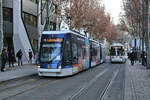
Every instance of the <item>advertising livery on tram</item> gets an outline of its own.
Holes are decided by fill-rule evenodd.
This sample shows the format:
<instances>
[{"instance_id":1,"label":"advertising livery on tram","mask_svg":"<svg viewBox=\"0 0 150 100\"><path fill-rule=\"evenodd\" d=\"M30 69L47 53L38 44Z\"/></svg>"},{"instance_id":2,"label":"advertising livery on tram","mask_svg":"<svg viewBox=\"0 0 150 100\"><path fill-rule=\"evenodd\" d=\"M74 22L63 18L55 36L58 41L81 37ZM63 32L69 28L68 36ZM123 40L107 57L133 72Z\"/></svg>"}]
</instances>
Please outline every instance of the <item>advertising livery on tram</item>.
<instances>
[{"instance_id":1,"label":"advertising livery on tram","mask_svg":"<svg viewBox=\"0 0 150 100\"><path fill-rule=\"evenodd\" d=\"M44 31L41 38L41 44L39 57L40 65L38 69L38 72L39 76L65 76L72 75L81 71L89 69L89 68L97 65L104 62L105 60L105 54L103 50L105 49L103 45L98 42L94 40L91 40L84 36L75 32L69 31Z\"/></svg>"}]
</instances>

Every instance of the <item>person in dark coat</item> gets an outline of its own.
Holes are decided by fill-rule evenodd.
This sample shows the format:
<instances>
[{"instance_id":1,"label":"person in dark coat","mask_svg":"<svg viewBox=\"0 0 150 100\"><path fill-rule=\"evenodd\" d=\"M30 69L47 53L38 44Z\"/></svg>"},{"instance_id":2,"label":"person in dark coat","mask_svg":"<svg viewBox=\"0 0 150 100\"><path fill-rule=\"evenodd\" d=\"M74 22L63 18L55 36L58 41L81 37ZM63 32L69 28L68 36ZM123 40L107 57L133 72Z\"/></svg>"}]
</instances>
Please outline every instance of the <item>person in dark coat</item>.
<instances>
[{"instance_id":1,"label":"person in dark coat","mask_svg":"<svg viewBox=\"0 0 150 100\"><path fill-rule=\"evenodd\" d=\"M135 52L131 52L133 53L130 53L130 57L131 65L134 65L134 62L136 58L135 56Z\"/></svg>"},{"instance_id":2,"label":"person in dark coat","mask_svg":"<svg viewBox=\"0 0 150 100\"><path fill-rule=\"evenodd\" d=\"M28 53L29 55L29 63L32 63L32 57L33 57L31 49L30 48Z\"/></svg>"},{"instance_id":3,"label":"person in dark coat","mask_svg":"<svg viewBox=\"0 0 150 100\"><path fill-rule=\"evenodd\" d=\"M15 56L13 50L10 50L8 54L9 67L11 67L11 64L13 68L14 66Z\"/></svg>"},{"instance_id":4,"label":"person in dark coat","mask_svg":"<svg viewBox=\"0 0 150 100\"><path fill-rule=\"evenodd\" d=\"M141 57L142 61L142 65L146 66L146 55L145 51L142 51Z\"/></svg>"},{"instance_id":5,"label":"person in dark coat","mask_svg":"<svg viewBox=\"0 0 150 100\"><path fill-rule=\"evenodd\" d=\"M21 49L17 52L16 56L18 59L18 66L22 65L21 66L23 65L22 60L23 53L22 53Z\"/></svg>"},{"instance_id":6,"label":"person in dark coat","mask_svg":"<svg viewBox=\"0 0 150 100\"><path fill-rule=\"evenodd\" d=\"M5 47L2 51L1 58L2 68L1 66L1 71L4 72L6 61L7 63L7 53Z\"/></svg>"},{"instance_id":7,"label":"person in dark coat","mask_svg":"<svg viewBox=\"0 0 150 100\"><path fill-rule=\"evenodd\" d=\"M137 57L137 53L138 52L134 51L134 60L135 64L138 58Z\"/></svg>"}]
</instances>

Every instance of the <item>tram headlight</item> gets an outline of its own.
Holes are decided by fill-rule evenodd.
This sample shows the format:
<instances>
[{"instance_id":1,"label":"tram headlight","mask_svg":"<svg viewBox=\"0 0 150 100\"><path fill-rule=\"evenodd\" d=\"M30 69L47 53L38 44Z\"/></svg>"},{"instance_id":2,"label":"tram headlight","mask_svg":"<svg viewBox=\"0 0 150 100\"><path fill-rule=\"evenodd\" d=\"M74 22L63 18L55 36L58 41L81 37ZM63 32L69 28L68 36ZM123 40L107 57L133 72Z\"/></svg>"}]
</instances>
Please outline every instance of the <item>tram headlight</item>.
<instances>
[{"instance_id":1,"label":"tram headlight","mask_svg":"<svg viewBox=\"0 0 150 100\"><path fill-rule=\"evenodd\" d=\"M37 68L40 68L40 66L37 66Z\"/></svg>"},{"instance_id":2,"label":"tram headlight","mask_svg":"<svg viewBox=\"0 0 150 100\"><path fill-rule=\"evenodd\" d=\"M61 69L61 66L59 66L58 69Z\"/></svg>"}]
</instances>

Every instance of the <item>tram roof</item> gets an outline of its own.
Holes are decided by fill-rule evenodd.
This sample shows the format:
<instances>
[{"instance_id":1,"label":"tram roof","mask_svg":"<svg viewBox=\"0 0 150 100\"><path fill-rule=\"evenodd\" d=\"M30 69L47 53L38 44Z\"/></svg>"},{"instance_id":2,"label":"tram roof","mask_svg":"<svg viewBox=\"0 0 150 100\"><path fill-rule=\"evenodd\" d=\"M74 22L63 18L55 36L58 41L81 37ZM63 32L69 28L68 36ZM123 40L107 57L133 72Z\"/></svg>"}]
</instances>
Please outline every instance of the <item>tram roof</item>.
<instances>
[{"instance_id":1,"label":"tram roof","mask_svg":"<svg viewBox=\"0 0 150 100\"><path fill-rule=\"evenodd\" d=\"M72 32L70 31L43 31L43 34L66 34Z\"/></svg>"},{"instance_id":2,"label":"tram roof","mask_svg":"<svg viewBox=\"0 0 150 100\"><path fill-rule=\"evenodd\" d=\"M43 34L66 34L71 33L85 38L87 37L85 36L82 34L81 34L78 32L68 30L65 30L61 31L43 31L42 35ZM99 43L100 44L98 41L91 39L88 40L92 41L96 43Z\"/></svg>"},{"instance_id":3,"label":"tram roof","mask_svg":"<svg viewBox=\"0 0 150 100\"><path fill-rule=\"evenodd\" d=\"M85 38L87 37L85 36L84 35L79 33L80 32L76 32L68 30L64 30L62 31L43 31L42 35L43 34L66 34L71 33Z\"/></svg>"},{"instance_id":4,"label":"tram roof","mask_svg":"<svg viewBox=\"0 0 150 100\"><path fill-rule=\"evenodd\" d=\"M110 45L111 47L114 46L125 46L123 44L119 43L112 43L114 44Z\"/></svg>"}]
</instances>

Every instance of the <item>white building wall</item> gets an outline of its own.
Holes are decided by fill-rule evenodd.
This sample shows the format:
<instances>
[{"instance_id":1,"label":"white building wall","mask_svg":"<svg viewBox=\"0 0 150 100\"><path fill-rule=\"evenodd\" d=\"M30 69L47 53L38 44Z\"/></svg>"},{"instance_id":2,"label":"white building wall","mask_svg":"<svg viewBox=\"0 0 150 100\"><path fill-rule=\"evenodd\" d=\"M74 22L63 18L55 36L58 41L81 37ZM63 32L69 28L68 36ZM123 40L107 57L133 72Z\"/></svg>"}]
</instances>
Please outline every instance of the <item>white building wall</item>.
<instances>
[{"instance_id":1,"label":"white building wall","mask_svg":"<svg viewBox=\"0 0 150 100\"><path fill-rule=\"evenodd\" d=\"M41 0L39 0L38 3L38 33L39 37L38 42L38 52L40 48L41 37L44 25L43 27L41 24L41 20L42 22L41 16L42 12L41 11Z\"/></svg>"},{"instance_id":2,"label":"white building wall","mask_svg":"<svg viewBox=\"0 0 150 100\"><path fill-rule=\"evenodd\" d=\"M26 62L27 62L29 58L28 56L28 52L30 48L32 51L31 45L28 38L27 33L24 26L21 16L21 0L13 0L13 34L14 50L15 54L17 53L19 49L22 49L23 55L23 61Z\"/></svg>"}]
</instances>

